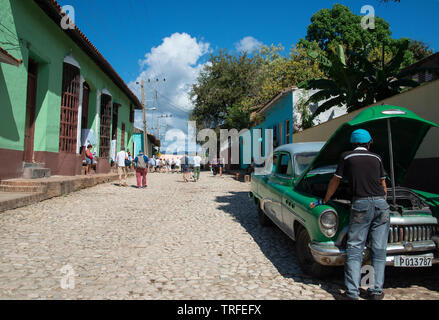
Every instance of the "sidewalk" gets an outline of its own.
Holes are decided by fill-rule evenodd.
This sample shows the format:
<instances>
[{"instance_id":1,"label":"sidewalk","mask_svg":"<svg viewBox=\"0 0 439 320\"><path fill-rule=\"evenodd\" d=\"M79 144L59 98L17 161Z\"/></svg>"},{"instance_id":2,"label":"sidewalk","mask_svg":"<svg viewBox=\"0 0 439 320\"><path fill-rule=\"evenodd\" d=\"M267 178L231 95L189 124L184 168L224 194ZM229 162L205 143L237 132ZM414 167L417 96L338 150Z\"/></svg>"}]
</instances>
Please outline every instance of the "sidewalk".
<instances>
[{"instance_id":1,"label":"sidewalk","mask_svg":"<svg viewBox=\"0 0 439 320\"><path fill-rule=\"evenodd\" d=\"M12 179L0 181L0 212L21 207L44 200L73 192L82 189L94 186L98 184L105 183L118 180L118 174L113 172L106 174L99 174L76 176L53 176L48 178L32 179ZM128 176L134 176L135 172L129 172Z\"/></svg>"}]
</instances>

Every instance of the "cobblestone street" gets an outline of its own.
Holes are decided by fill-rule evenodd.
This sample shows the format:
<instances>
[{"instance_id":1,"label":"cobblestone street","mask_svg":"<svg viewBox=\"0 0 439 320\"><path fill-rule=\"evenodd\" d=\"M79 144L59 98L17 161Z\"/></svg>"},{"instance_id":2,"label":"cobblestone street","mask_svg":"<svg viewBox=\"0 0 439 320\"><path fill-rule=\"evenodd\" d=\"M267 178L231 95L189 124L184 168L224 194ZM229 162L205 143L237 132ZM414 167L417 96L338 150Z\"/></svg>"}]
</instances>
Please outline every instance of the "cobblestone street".
<instances>
[{"instance_id":1,"label":"cobblestone street","mask_svg":"<svg viewBox=\"0 0 439 320\"><path fill-rule=\"evenodd\" d=\"M204 171L199 182L184 183L180 174L148 174L148 189L134 189L135 179L129 178L129 187L118 187L112 182L0 214L0 299L333 299L333 293L342 288L343 278L341 269L326 282L304 277L298 265L293 243L276 228L263 228L259 226L253 201L246 196L251 184L237 181L229 176L215 177ZM398 270L388 267L385 287L386 299L439 299L438 267L427 269ZM66 276L61 269L69 264L74 271L74 288L64 290L61 285Z\"/></svg>"}]
</instances>

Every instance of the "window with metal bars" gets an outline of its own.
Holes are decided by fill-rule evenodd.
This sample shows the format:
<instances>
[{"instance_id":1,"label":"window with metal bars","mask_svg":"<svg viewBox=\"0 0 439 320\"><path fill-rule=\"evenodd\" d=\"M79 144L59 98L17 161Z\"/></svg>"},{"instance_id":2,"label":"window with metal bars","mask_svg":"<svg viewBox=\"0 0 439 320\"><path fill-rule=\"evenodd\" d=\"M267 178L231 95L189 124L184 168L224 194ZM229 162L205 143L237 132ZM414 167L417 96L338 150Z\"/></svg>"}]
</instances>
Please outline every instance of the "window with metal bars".
<instances>
[{"instance_id":1,"label":"window with metal bars","mask_svg":"<svg viewBox=\"0 0 439 320\"><path fill-rule=\"evenodd\" d=\"M62 93L61 98L60 127L59 148L59 152L76 153L77 137L77 129L78 115L79 99L80 77L80 69L70 64L64 63L63 68Z\"/></svg>"},{"instance_id":2,"label":"window with metal bars","mask_svg":"<svg viewBox=\"0 0 439 320\"><path fill-rule=\"evenodd\" d=\"M111 135L112 108L111 107L112 105L111 96L103 94L101 97L100 116L100 129L99 150L99 154L101 158L109 158L110 151Z\"/></svg>"}]
</instances>

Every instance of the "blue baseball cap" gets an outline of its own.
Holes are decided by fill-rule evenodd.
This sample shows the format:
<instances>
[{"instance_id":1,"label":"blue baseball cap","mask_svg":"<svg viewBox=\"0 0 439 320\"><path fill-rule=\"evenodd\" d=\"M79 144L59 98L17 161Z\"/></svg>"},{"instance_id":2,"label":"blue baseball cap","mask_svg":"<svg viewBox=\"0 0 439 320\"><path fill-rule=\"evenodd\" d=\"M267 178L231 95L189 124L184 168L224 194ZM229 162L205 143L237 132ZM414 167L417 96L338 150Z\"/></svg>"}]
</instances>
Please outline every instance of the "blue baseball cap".
<instances>
[{"instance_id":1,"label":"blue baseball cap","mask_svg":"<svg viewBox=\"0 0 439 320\"><path fill-rule=\"evenodd\" d=\"M352 132L350 142L353 143L368 143L372 140L371 136L367 130L361 129L359 129Z\"/></svg>"}]
</instances>

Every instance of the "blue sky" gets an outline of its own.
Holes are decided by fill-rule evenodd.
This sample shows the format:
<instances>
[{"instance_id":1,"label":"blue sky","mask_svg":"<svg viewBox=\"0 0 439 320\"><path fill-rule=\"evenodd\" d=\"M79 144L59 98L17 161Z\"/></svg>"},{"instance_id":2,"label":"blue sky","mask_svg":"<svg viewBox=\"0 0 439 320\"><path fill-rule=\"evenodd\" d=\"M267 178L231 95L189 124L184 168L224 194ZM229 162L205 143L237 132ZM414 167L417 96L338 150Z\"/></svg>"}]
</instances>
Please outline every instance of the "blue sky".
<instances>
[{"instance_id":1,"label":"blue sky","mask_svg":"<svg viewBox=\"0 0 439 320\"><path fill-rule=\"evenodd\" d=\"M75 22L128 84L136 94L140 92L134 81L141 79L161 78L161 81L147 86L147 103L158 108L152 120L152 113L147 119L157 127L157 114L172 113L174 117L167 120L168 128L180 128L184 130L187 115L192 106L187 96L188 90L211 53L223 47L235 53L240 45L249 49L258 44L282 44L287 50L305 35L311 16L321 8L330 8L336 3L341 3L350 7L351 11L360 15L362 5L372 5L375 9L375 14L389 21L393 38L406 37L423 41L429 44L435 51L439 50L439 22L437 16L439 9L439 0L403 0L398 4L383 4L376 0L360 0L340 1L322 0L300 1L284 0L280 1L240 0L205 1L193 0L163 0L159 1L139 0L59 0L60 5L72 5L75 10Z\"/></svg>"}]
</instances>

